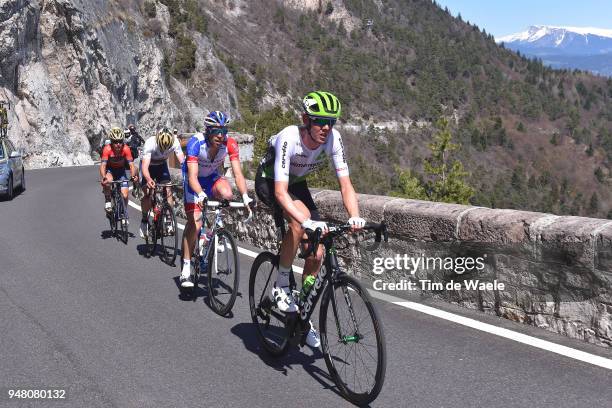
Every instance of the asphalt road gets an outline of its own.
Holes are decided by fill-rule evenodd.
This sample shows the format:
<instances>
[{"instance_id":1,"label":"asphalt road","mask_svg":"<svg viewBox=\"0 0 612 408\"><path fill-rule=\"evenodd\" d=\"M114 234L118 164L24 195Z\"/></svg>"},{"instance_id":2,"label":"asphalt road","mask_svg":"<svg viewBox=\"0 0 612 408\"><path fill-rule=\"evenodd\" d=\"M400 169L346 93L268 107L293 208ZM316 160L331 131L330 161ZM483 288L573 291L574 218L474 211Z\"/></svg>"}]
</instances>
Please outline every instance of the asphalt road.
<instances>
[{"instance_id":1,"label":"asphalt road","mask_svg":"<svg viewBox=\"0 0 612 408\"><path fill-rule=\"evenodd\" d=\"M27 171L28 190L10 202L0 202L0 402L0 406L105 407L191 407L348 406L334 388L320 353L306 348L275 360L266 356L257 343L248 310L247 280L252 258L241 258L243 296L238 298L232 318L221 318L209 309L202 297L196 302L181 299L177 284L179 269L167 266L155 258L147 259L139 254L143 241L133 235L126 246L108 235L96 167L75 167ZM388 349L388 367L384 388L373 406L417 407L612 407L612 371L377 300L376 306L383 319ZM67 400L33 402L7 398L8 389L66 389ZM580 343L546 333L546 338L585 349ZM135 234L140 215L138 211L130 207L131 231ZM597 348L598 353L612 357L610 352Z\"/></svg>"}]
</instances>

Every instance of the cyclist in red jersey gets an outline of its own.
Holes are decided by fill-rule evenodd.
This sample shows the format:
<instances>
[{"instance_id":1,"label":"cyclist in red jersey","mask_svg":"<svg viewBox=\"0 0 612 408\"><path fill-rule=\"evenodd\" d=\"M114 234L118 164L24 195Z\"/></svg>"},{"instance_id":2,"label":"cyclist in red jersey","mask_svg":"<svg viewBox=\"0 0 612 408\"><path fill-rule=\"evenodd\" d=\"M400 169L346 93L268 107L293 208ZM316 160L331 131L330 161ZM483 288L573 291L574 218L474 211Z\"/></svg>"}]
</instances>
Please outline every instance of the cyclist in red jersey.
<instances>
[{"instance_id":1,"label":"cyclist in red jersey","mask_svg":"<svg viewBox=\"0 0 612 408\"><path fill-rule=\"evenodd\" d=\"M124 144L124 135L122 130L117 127L112 127L109 138L112 144L104 146L101 157L100 169L101 183L105 199L105 209L107 213L112 212L111 197L110 182L114 180L123 180L121 191L127 209L128 201L128 178L126 172L126 164L129 165L132 180L137 181L138 176L133 163L133 158L129 147Z\"/></svg>"}]
</instances>

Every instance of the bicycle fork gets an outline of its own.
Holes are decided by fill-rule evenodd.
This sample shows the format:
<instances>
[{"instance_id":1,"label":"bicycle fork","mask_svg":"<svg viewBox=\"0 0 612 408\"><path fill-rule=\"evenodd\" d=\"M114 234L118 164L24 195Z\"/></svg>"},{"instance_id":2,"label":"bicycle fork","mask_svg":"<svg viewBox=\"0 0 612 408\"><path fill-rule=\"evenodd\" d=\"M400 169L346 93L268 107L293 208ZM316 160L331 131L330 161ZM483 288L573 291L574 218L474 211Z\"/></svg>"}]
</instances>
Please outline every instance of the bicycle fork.
<instances>
[{"instance_id":1,"label":"bicycle fork","mask_svg":"<svg viewBox=\"0 0 612 408\"><path fill-rule=\"evenodd\" d=\"M336 277L343 273L339 269L336 257L332 256L330 259L330 265L333 270L332 277L329 283L329 287L331 291L331 300L338 336L338 341L345 344L350 343L356 343L364 337L360 333L357 320L354 312L348 286L347 287L342 286L343 296L348 308L351 320L355 331L353 335L346 335L342 333L342 329L340 325L340 319L338 311L336 294L334 288L334 281Z\"/></svg>"}]
</instances>

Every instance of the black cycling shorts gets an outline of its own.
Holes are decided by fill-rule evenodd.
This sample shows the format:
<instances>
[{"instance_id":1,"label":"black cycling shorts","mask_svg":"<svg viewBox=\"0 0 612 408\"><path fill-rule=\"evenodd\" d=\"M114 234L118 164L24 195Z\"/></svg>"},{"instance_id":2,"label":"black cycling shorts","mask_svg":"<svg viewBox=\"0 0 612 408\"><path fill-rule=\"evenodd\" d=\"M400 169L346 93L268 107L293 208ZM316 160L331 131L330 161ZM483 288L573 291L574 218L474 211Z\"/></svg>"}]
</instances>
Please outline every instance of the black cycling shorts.
<instances>
[{"instance_id":1,"label":"black cycling shorts","mask_svg":"<svg viewBox=\"0 0 612 408\"><path fill-rule=\"evenodd\" d=\"M265 178L261 176L261 168L258 168L255 184L255 190L258 198L275 211L282 214L282 210L276 200L274 192L274 180ZM288 185L288 192L292 199L301 201L309 210L311 214L310 219L315 220L321 220L320 215L308 188L306 181L303 181Z\"/></svg>"}]
</instances>

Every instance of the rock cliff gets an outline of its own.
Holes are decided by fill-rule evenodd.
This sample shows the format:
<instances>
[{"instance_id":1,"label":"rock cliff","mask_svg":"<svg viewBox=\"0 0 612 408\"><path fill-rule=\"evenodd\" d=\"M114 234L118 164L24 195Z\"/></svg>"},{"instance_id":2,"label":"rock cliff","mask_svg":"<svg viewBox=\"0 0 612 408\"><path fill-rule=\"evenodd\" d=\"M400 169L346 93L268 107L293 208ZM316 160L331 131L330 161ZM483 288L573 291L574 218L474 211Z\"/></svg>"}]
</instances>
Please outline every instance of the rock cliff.
<instances>
[{"instance_id":1,"label":"rock cliff","mask_svg":"<svg viewBox=\"0 0 612 408\"><path fill-rule=\"evenodd\" d=\"M193 36L196 49L196 67L189 80L184 83L166 75L164 69L164 51L173 47L175 39L168 36L169 13L165 5L156 2L156 19L146 18L141 9L143 2L135 0L116 1L92 0L0 0L0 100L10 101L9 122L9 137L27 152L28 167L42 167L87 164L92 162L92 154L102 136L112 125L125 126L131 122L136 123L142 135L148 137L158 128L165 126L189 130L211 109L223 109L235 116L235 89L232 77L224 64L214 55L209 38L199 34Z\"/></svg>"}]
</instances>

